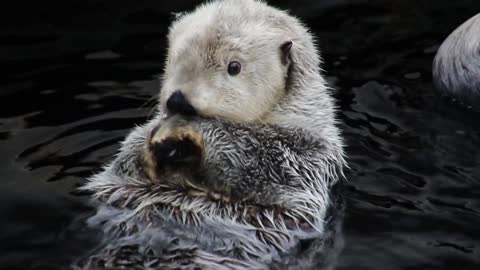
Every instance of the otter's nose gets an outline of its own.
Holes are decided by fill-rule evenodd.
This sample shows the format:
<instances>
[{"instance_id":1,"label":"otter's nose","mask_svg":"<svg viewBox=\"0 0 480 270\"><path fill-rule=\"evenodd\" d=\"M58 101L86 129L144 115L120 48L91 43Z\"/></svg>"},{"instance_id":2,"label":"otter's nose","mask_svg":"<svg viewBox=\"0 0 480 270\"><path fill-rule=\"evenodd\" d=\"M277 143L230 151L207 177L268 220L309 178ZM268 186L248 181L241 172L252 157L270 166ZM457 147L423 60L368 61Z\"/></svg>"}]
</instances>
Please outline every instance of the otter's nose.
<instances>
[{"instance_id":1,"label":"otter's nose","mask_svg":"<svg viewBox=\"0 0 480 270\"><path fill-rule=\"evenodd\" d=\"M173 114L177 114L191 116L196 115L196 112L194 108L188 101L185 96L184 96L180 90L177 90L171 95L167 101L166 105L168 110Z\"/></svg>"}]
</instances>

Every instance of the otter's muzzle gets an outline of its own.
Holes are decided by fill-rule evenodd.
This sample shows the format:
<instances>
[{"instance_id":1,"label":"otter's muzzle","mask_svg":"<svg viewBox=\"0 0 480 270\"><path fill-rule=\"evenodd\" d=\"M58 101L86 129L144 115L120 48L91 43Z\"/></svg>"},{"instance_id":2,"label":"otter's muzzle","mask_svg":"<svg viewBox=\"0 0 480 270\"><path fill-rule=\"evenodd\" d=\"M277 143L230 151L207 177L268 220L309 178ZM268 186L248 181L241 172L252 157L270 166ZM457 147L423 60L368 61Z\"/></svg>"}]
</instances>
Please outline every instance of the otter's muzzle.
<instances>
[{"instance_id":1,"label":"otter's muzzle","mask_svg":"<svg viewBox=\"0 0 480 270\"><path fill-rule=\"evenodd\" d=\"M186 116L192 116L196 115L196 111L195 109L180 90L176 90L169 98L167 101L166 106L170 114L178 114Z\"/></svg>"}]
</instances>

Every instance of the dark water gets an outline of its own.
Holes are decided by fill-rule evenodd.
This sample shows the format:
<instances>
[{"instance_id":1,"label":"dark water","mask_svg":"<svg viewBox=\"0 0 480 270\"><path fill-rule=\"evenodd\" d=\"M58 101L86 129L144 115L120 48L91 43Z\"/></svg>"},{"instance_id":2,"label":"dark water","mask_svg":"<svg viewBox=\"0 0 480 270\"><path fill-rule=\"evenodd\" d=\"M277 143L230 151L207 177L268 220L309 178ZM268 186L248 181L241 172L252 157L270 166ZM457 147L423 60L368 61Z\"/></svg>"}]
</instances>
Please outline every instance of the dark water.
<instances>
[{"instance_id":1,"label":"dark water","mask_svg":"<svg viewBox=\"0 0 480 270\"><path fill-rule=\"evenodd\" d=\"M335 87L351 169L348 173L348 208L345 223L346 247L339 261L339 269L480 269L480 114L458 108L436 96L431 83L431 62L439 43L459 24L480 11L480 1L448 1L399 0L395 1L303 1L276 1L274 5L290 9L305 20L315 33L324 56L328 78ZM157 93L165 48L165 37L172 12L191 8L195 1L179 1L168 5L159 1L72 1L16 1L0 8L0 62L3 74L0 78L0 269L60 269L95 243L98 234L87 229L82 222L94 210L86 205L87 197L75 191L83 178L92 174L115 153L120 141L134 125L145 122L154 104L149 99Z\"/></svg>"}]
</instances>

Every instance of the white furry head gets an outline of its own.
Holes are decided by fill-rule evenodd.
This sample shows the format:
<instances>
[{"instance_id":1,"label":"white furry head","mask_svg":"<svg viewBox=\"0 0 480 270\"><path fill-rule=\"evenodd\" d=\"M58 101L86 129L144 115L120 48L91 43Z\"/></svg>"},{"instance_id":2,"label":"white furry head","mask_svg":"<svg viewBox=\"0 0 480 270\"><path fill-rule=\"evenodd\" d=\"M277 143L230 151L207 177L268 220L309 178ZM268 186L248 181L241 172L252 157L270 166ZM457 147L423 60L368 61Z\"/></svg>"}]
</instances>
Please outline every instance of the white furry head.
<instances>
[{"instance_id":1,"label":"white furry head","mask_svg":"<svg viewBox=\"0 0 480 270\"><path fill-rule=\"evenodd\" d=\"M169 48L160 98L160 106L164 106L174 91L181 91L186 98L201 116L216 117L243 122L263 119L279 104L281 99L289 92L289 84L288 80L290 61L296 52L305 47L313 47L313 42L299 21L284 12L266 5L262 2L250 0L239 1L227 0L213 2L200 6L193 12L182 16L171 26L169 36ZM233 62L237 62L241 65L239 74L229 75L229 65ZM312 61L317 62L312 71L318 71L318 56L314 52ZM290 51L289 42L292 46Z\"/></svg>"}]
</instances>

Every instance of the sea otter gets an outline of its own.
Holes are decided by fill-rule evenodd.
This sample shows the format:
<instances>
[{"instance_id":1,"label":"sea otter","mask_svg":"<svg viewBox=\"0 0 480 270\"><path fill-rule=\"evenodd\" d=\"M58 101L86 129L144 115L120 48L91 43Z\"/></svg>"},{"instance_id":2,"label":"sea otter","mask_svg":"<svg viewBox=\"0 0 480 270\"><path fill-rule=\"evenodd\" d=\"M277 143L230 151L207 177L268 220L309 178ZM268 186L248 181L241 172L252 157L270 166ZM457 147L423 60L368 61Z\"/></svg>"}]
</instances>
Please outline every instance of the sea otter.
<instances>
[{"instance_id":1,"label":"sea otter","mask_svg":"<svg viewBox=\"0 0 480 270\"><path fill-rule=\"evenodd\" d=\"M433 64L433 81L436 87L441 93L457 99L464 105L471 107L476 111L480 111L480 14L477 14L465 22L452 32L440 47L435 57Z\"/></svg>"},{"instance_id":2,"label":"sea otter","mask_svg":"<svg viewBox=\"0 0 480 270\"><path fill-rule=\"evenodd\" d=\"M136 128L128 135L115 159L99 173L89 179L83 189L91 191L98 205L98 213L90 219L90 224L104 228L105 244L81 261L77 267L85 269L264 269L317 269L330 267L339 245L338 237L343 205L340 189L345 163L341 136L336 124L334 102L320 69L320 59L311 34L299 20L285 12L254 0L226 0L210 2L177 19L169 29L169 45L157 115L145 125Z\"/></svg>"}]
</instances>

